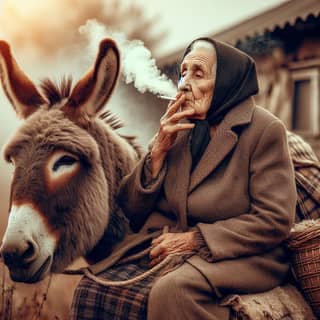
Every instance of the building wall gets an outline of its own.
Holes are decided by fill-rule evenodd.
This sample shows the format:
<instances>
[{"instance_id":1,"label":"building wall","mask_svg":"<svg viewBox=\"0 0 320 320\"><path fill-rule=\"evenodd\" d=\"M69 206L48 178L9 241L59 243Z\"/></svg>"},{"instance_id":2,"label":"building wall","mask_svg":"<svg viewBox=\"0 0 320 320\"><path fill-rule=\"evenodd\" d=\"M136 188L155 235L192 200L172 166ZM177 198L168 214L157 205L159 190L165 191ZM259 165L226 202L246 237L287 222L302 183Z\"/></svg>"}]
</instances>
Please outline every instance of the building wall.
<instances>
[{"instance_id":1,"label":"building wall","mask_svg":"<svg viewBox=\"0 0 320 320\"><path fill-rule=\"evenodd\" d=\"M318 43L314 42L313 45L314 51L310 52L309 42L306 40L295 54L294 57L299 59L294 59L292 54L287 54L280 48L275 48L270 54L254 56L257 66L258 75L260 90L256 98L257 103L269 110L283 121L289 130L294 131L304 137L312 146L320 159L320 101L319 97L320 65L320 41ZM303 83L303 90L297 89L297 83ZM298 81L300 76L301 82Z\"/></svg>"}]
</instances>

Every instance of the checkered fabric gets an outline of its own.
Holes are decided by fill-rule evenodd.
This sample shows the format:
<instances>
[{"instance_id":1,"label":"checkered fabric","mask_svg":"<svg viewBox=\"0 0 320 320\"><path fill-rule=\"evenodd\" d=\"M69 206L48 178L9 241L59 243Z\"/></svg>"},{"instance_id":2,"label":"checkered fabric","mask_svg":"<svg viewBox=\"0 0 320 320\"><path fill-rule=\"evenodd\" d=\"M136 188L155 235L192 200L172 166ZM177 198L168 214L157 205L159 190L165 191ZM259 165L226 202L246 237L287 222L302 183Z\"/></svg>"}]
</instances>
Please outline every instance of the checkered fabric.
<instances>
[{"instance_id":1,"label":"checkered fabric","mask_svg":"<svg viewBox=\"0 0 320 320\"><path fill-rule=\"evenodd\" d=\"M320 218L320 163L310 145L299 136L293 133L288 131L288 142L291 155L295 170L295 177L298 197L297 201L296 216L296 222L306 219L315 219Z\"/></svg>"},{"instance_id":2,"label":"checkered fabric","mask_svg":"<svg viewBox=\"0 0 320 320\"><path fill-rule=\"evenodd\" d=\"M147 301L150 289L156 277L155 274L147 278L137 282L129 286L119 287L107 287L97 283L85 277L81 280L75 291L71 311L71 315L70 319L79 320L100 320L104 319L121 320L142 320L147 319ZM104 279L117 281L122 280L127 280L133 278L149 269L146 262L142 260L138 263L133 263L122 265L117 265L97 275Z\"/></svg>"}]
</instances>

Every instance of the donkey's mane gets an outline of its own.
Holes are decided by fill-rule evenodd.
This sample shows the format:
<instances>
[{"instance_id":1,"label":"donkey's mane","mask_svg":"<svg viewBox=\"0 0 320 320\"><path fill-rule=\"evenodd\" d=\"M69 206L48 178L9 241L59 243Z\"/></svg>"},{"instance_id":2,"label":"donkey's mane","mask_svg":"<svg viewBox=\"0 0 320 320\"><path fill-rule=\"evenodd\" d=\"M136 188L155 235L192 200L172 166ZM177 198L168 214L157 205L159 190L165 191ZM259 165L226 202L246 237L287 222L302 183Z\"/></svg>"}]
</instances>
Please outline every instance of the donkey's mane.
<instances>
[{"instance_id":1,"label":"donkey's mane","mask_svg":"<svg viewBox=\"0 0 320 320\"><path fill-rule=\"evenodd\" d=\"M99 118L109 125L112 129L116 131L121 128L124 127L124 123L115 115L109 110L105 111L99 115ZM139 158L142 156L142 150L141 146L137 143L136 138L135 136L131 136L117 133L121 136L121 137L128 141L131 146L133 147L137 154Z\"/></svg>"},{"instance_id":2,"label":"donkey's mane","mask_svg":"<svg viewBox=\"0 0 320 320\"><path fill-rule=\"evenodd\" d=\"M71 76L63 76L59 82L55 82L48 78L43 79L40 84L41 91L47 100L49 109L55 105L60 103L64 100L70 97L73 88L72 84L73 80ZM109 125L112 129L116 131L124 126L123 122L115 115L110 111L109 110L102 112L99 116L99 118ZM142 154L142 150L141 146L137 142L135 136L131 136L125 135L118 133L121 137L128 141L129 144L133 147L137 154L140 159Z\"/></svg>"},{"instance_id":3,"label":"donkey's mane","mask_svg":"<svg viewBox=\"0 0 320 320\"><path fill-rule=\"evenodd\" d=\"M47 99L49 103L48 104L49 108L59 103L70 96L71 95L72 83L73 80L71 76L67 77L65 76L59 81L61 82L56 83L50 79L48 78L43 79L40 84L40 89L41 87L42 92Z\"/></svg>"}]
</instances>

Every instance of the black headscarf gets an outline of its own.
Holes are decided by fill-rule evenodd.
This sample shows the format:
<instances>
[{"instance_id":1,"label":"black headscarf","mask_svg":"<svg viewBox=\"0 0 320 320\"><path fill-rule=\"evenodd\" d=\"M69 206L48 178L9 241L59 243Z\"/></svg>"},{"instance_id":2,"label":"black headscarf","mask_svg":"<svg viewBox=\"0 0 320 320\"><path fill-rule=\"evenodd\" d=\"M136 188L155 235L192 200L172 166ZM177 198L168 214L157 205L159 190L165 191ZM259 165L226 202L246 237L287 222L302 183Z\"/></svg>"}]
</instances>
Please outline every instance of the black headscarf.
<instances>
[{"instance_id":1,"label":"black headscarf","mask_svg":"<svg viewBox=\"0 0 320 320\"><path fill-rule=\"evenodd\" d=\"M230 110L242 101L258 92L258 86L256 70L254 61L251 57L237 49L219 41L204 37L193 40L184 52L183 58L191 51L194 43L201 40L206 41L213 44L216 50L217 64L216 76L211 105L207 113L205 120L194 120L195 126L192 130L191 137L192 171L201 158L210 141L210 126L218 124Z\"/></svg>"}]
</instances>

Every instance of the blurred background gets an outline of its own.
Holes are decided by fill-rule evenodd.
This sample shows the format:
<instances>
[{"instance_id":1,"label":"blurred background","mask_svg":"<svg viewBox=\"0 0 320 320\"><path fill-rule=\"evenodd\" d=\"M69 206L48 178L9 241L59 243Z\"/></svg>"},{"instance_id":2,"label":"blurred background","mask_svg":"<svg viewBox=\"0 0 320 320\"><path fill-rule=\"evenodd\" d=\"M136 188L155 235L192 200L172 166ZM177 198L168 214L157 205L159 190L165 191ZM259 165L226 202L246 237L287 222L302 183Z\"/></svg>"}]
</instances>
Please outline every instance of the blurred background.
<instances>
[{"instance_id":1,"label":"blurred background","mask_svg":"<svg viewBox=\"0 0 320 320\"><path fill-rule=\"evenodd\" d=\"M259 75L260 93L256 98L259 104L274 113L284 121L288 129L297 132L307 139L320 156L320 0L293 0L289 1L277 0L223 0L161 0L46 0L0 0L0 38L9 42L19 64L36 84L41 78L48 77L58 80L64 75L71 74L76 81L93 63L99 42L105 33L99 33L98 25L109 29L105 34L122 36L130 41L140 39L150 54L148 59L157 65L160 70L176 83L179 62L184 49L191 40L200 36L211 36L234 45L253 56L256 61ZM157 129L159 120L168 103L156 97L156 93L147 87L141 90L135 81L127 81L125 72L112 98L107 107L120 117L125 123L123 132L135 135L144 149ZM53 279L49 292L49 298L44 306L41 319L66 319L72 296L72 291L78 279L58 276ZM18 127L20 122L0 89L0 144L1 148ZM0 158L0 234L1 238L6 226L11 172L12 168ZM47 286L46 281L38 286L16 285L14 292L15 308L26 303L25 297L33 297L32 304L39 305ZM88 21L93 19L95 24L88 37ZM6 282L10 289L14 285L3 278L2 283ZM145 70L140 68L139 73L143 74Z\"/></svg>"}]
</instances>

